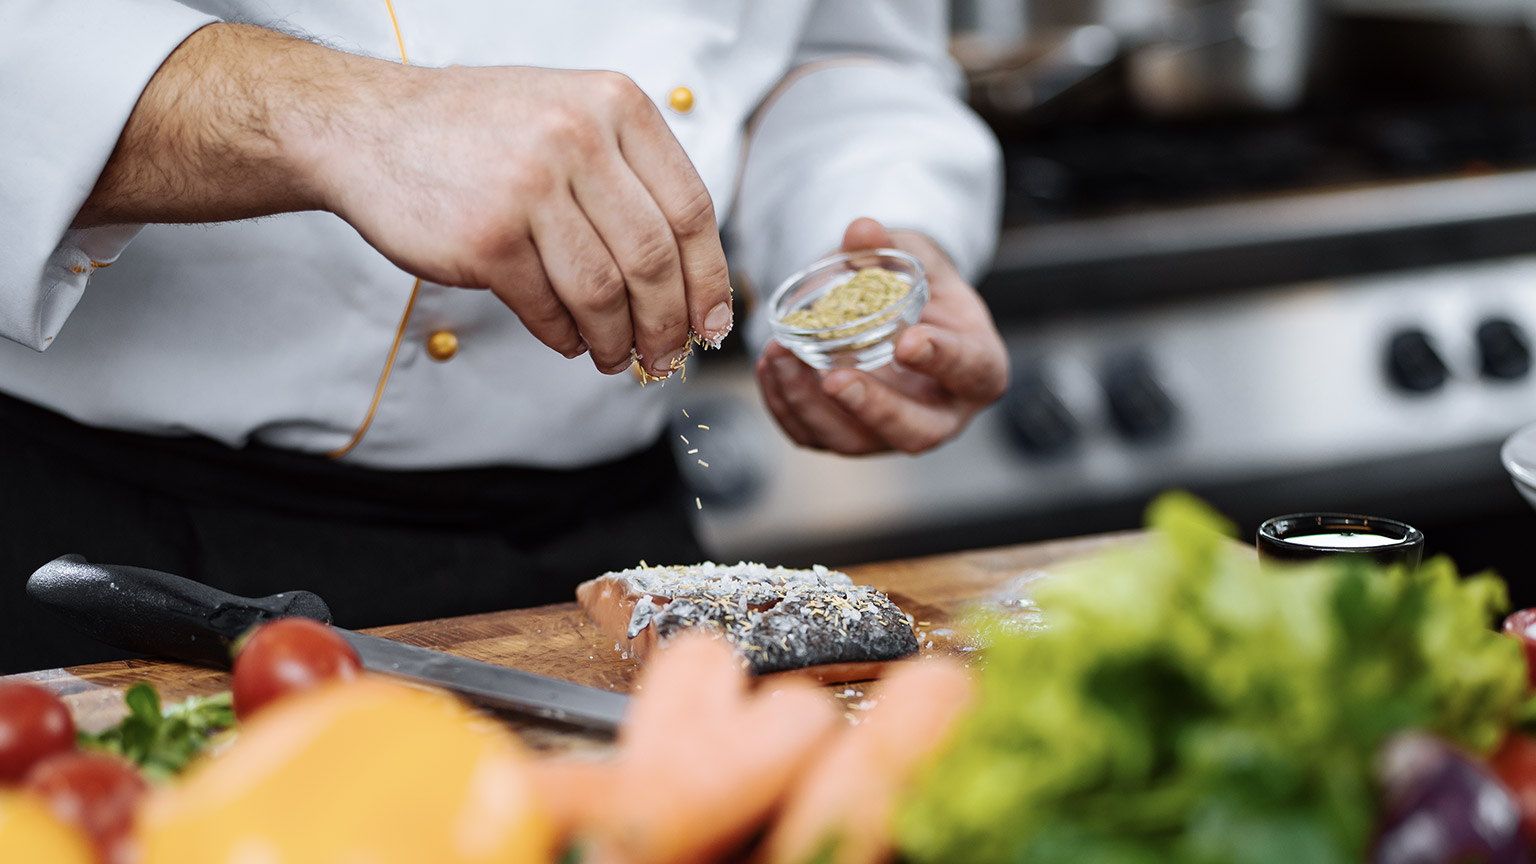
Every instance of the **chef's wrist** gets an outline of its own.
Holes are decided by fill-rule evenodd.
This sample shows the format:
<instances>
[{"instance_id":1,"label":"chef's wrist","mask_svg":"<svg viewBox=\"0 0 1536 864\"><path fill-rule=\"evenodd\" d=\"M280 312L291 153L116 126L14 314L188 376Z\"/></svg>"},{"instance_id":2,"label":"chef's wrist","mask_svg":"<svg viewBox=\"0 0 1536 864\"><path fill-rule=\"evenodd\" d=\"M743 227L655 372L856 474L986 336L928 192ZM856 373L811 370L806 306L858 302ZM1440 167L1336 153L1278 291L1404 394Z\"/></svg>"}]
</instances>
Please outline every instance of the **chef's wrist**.
<instances>
[{"instance_id":1,"label":"chef's wrist","mask_svg":"<svg viewBox=\"0 0 1536 864\"><path fill-rule=\"evenodd\" d=\"M192 33L169 55L141 93L112 154L71 226L79 229L110 224L223 221L326 207L325 164L341 143L337 131L351 125L347 116L363 114L355 104L378 89L378 80L399 65L350 55L252 25L213 23Z\"/></svg>"},{"instance_id":2,"label":"chef's wrist","mask_svg":"<svg viewBox=\"0 0 1536 864\"><path fill-rule=\"evenodd\" d=\"M266 127L278 155L279 170L289 184L299 209L327 210L346 217L341 204L347 184L358 182L356 165L376 162L372 157L412 131L396 114L428 84L424 77L432 72L380 59L365 57L302 42L277 73L282 86L273 88L267 96Z\"/></svg>"}]
</instances>

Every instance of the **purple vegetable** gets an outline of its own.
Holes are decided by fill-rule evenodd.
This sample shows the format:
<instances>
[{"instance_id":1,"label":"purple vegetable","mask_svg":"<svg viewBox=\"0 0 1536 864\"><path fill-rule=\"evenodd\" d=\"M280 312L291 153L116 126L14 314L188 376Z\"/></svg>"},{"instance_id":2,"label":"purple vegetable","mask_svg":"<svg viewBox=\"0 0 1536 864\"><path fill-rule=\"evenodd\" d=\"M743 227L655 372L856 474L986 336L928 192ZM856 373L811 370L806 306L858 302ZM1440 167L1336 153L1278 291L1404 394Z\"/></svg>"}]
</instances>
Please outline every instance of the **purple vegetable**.
<instances>
[{"instance_id":1,"label":"purple vegetable","mask_svg":"<svg viewBox=\"0 0 1536 864\"><path fill-rule=\"evenodd\" d=\"M1519 831L1520 811L1510 794L1488 769L1439 739L1420 733L1409 733L1393 737L1382 750L1378 767L1386 804L1370 860L1375 864L1450 864L1454 862L1480 861L1489 864L1527 864L1529 860L1525 839Z\"/></svg>"}]
</instances>

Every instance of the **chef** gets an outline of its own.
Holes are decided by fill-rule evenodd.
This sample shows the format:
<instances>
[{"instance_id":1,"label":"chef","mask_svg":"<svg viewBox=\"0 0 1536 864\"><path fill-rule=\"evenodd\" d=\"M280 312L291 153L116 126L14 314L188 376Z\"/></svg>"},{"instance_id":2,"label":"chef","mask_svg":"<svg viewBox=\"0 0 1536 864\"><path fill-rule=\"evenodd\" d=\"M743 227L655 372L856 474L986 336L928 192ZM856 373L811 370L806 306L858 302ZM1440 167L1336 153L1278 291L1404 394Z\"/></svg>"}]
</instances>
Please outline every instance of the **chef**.
<instances>
[{"instance_id":1,"label":"chef","mask_svg":"<svg viewBox=\"0 0 1536 864\"><path fill-rule=\"evenodd\" d=\"M899 339L896 368L818 374L772 343L756 363L765 405L797 444L848 454L927 450L956 435L1006 385L1006 354L987 310L969 284L991 255L1000 194L997 143L957 97L958 75L945 53L945 9L933 0L588 0L568 3L244 0L12 0L0 6L0 367L0 673L106 657L26 602L21 587L32 569L63 552L178 572L249 596L302 587L321 593L343 625L360 626L570 599L573 582L638 560L690 561L700 556L664 431L675 392L640 380L667 377L700 345L717 345L732 330L743 289L769 290L787 274L833 250L900 246L926 262L933 294L922 321Z\"/></svg>"}]
</instances>

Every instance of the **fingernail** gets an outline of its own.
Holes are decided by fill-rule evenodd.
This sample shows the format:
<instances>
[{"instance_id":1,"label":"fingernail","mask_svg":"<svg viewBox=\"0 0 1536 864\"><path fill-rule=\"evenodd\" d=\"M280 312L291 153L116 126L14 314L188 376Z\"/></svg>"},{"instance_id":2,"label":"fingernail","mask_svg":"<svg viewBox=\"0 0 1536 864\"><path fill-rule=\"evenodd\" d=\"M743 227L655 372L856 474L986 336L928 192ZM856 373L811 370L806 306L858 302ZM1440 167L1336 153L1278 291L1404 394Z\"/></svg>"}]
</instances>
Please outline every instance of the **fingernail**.
<instances>
[{"instance_id":1,"label":"fingernail","mask_svg":"<svg viewBox=\"0 0 1536 864\"><path fill-rule=\"evenodd\" d=\"M583 340L569 353L564 355L569 359L574 359L583 355L589 350L589 345Z\"/></svg>"},{"instance_id":2,"label":"fingernail","mask_svg":"<svg viewBox=\"0 0 1536 864\"><path fill-rule=\"evenodd\" d=\"M631 357L624 360L618 364L611 367L606 370L606 374L619 374L629 369L634 364L635 360Z\"/></svg>"},{"instance_id":3,"label":"fingernail","mask_svg":"<svg viewBox=\"0 0 1536 864\"><path fill-rule=\"evenodd\" d=\"M733 319L732 305L727 301L719 304L710 311L705 320L705 335L712 347L718 348L721 342L731 330Z\"/></svg>"},{"instance_id":4,"label":"fingernail","mask_svg":"<svg viewBox=\"0 0 1536 864\"><path fill-rule=\"evenodd\" d=\"M907 364L911 366L925 366L933 360L936 352L932 339L925 339L921 345L907 360Z\"/></svg>"},{"instance_id":5,"label":"fingernail","mask_svg":"<svg viewBox=\"0 0 1536 864\"><path fill-rule=\"evenodd\" d=\"M857 409L865 399L865 384L856 378L853 382L836 392L835 397L841 404L850 409Z\"/></svg>"},{"instance_id":6,"label":"fingernail","mask_svg":"<svg viewBox=\"0 0 1536 864\"><path fill-rule=\"evenodd\" d=\"M781 357L772 361L773 370L776 376L782 381L790 380L798 375L801 367L800 363L792 358L786 357Z\"/></svg>"},{"instance_id":7,"label":"fingernail","mask_svg":"<svg viewBox=\"0 0 1536 864\"><path fill-rule=\"evenodd\" d=\"M685 345L672 352L669 352L651 372L652 376L664 378L668 377L682 365L689 353L689 346Z\"/></svg>"}]
</instances>

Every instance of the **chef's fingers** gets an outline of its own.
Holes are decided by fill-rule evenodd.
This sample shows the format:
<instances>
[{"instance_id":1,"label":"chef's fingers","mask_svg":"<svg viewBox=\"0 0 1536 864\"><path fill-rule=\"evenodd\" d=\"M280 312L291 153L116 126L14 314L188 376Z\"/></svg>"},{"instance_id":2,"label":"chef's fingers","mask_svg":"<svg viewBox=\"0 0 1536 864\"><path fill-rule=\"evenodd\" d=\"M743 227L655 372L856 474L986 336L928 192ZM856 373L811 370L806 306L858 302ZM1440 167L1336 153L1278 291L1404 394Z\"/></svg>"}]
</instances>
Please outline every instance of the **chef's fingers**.
<instances>
[{"instance_id":1,"label":"chef's fingers","mask_svg":"<svg viewBox=\"0 0 1536 864\"><path fill-rule=\"evenodd\" d=\"M624 162L615 155L580 167L572 184L575 198L600 236L626 281L635 346L645 368L657 377L668 377L688 350L689 314L677 241L657 203Z\"/></svg>"},{"instance_id":2,"label":"chef's fingers","mask_svg":"<svg viewBox=\"0 0 1536 864\"><path fill-rule=\"evenodd\" d=\"M845 230L841 246L843 252L854 252L872 249L893 247L895 243L891 235L881 223L871 218L862 217L852 221Z\"/></svg>"},{"instance_id":3,"label":"chef's fingers","mask_svg":"<svg viewBox=\"0 0 1536 864\"><path fill-rule=\"evenodd\" d=\"M854 455L877 452L889 449L885 443L823 391L820 375L786 351L771 357L765 352L771 371L777 379L780 393L790 415L809 432L818 447L840 453Z\"/></svg>"},{"instance_id":4,"label":"chef's fingers","mask_svg":"<svg viewBox=\"0 0 1536 864\"><path fill-rule=\"evenodd\" d=\"M900 336L895 346L895 360L908 369L931 377L948 393L961 399L987 405L1001 396L1008 384L1008 364L1006 350L994 329L989 326L980 332L967 333L926 325L915 325Z\"/></svg>"},{"instance_id":5,"label":"chef's fingers","mask_svg":"<svg viewBox=\"0 0 1536 864\"><path fill-rule=\"evenodd\" d=\"M809 429L794 414L788 402L783 395L776 372L767 354L757 359L755 370L764 401L770 412L787 436L796 443L805 447L817 447L817 441Z\"/></svg>"},{"instance_id":6,"label":"chef's fingers","mask_svg":"<svg viewBox=\"0 0 1536 864\"><path fill-rule=\"evenodd\" d=\"M669 225L679 249L692 329L709 343L716 345L730 332L733 321L729 276L711 196L687 155L653 104L644 99L637 103L625 103L618 141L625 159L660 208Z\"/></svg>"},{"instance_id":7,"label":"chef's fingers","mask_svg":"<svg viewBox=\"0 0 1536 864\"><path fill-rule=\"evenodd\" d=\"M505 262L498 267L491 282L491 291L515 313L534 337L567 358L577 357L587 349L574 320L556 295L545 274L545 268L531 240L523 237L514 243Z\"/></svg>"},{"instance_id":8,"label":"chef's fingers","mask_svg":"<svg viewBox=\"0 0 1536 864\"><path fill-rule=\"evenodd\" d=\"M592 361L601 373L614 374L625 371L631 365L634 340L626 285L623 275L595 230L573 198L565 197L534 209L531 216L532 235L554 293L574 320L578 330L589 347Z\"/></svg>"},{"instance_id":9,"label":"chef's fingers","mask_svg":"<svg viewBox=\"0 0 1536 864\"><path fill-rule=\"evenodd\" d=\"M972 413L956 405L932 405L914 400L867 373L845 369L832 371L820 382L826 395L890 448L914 454L932 449L958 433Z\"/></svg>"}]
</instances>

